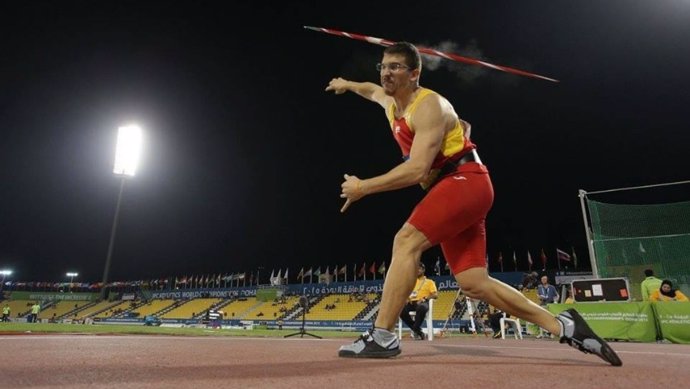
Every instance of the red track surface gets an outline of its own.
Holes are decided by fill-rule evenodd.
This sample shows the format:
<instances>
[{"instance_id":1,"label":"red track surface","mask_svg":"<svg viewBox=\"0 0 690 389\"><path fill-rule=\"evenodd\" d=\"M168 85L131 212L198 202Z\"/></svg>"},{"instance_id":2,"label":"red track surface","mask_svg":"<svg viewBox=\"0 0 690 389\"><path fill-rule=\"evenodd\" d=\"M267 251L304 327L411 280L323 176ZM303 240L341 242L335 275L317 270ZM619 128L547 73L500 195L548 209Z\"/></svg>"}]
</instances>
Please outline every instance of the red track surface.
<instances>
[{"instance_id":1,"label":"red track surface","mask_svg":"<svg viewBox=\"0 0 690 389\"><path fill-rule=\"evenodd\" d=\"M554 341L540 340L496 340L484 338L443 338L432 342L403 340L403 352L399 357L387 360L345 359L337 357L337 348L350 340L298 338L276 339L206 337L57 335L4 336L0 337L0 388L72 387L77 388L303 388L451 388L534 388L544 385L568 388L620 388L681 387L690 381L690 345L618 343L612 344L623 360L623 367L611 367L595 356L587 355Z\"/></svg>"}]
</instances>

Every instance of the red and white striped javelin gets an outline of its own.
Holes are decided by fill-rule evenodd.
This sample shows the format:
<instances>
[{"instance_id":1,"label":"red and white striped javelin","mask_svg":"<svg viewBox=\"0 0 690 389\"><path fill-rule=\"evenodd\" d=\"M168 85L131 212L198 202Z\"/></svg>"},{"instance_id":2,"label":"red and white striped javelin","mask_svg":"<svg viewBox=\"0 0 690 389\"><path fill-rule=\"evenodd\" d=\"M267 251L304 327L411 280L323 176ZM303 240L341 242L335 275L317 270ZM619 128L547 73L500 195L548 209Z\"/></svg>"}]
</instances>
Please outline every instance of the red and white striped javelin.
<instances>
[{"instance_id":1,"label":"red and white striped javelin","mask_svg":"<svg viewBox=\"0 0 690 389\"><path fill-rule=\"evenodd\" d=\"M452 60L458 62L490 68L513 74L555 82L559 82L559 80L505 66L493 64L471 58L460 56L456 54L442 52L431 48L417 47L418 51L422 53ZM390 46L396 43L396 42L381 38L372 37L359 34L318 27L304 26L305 29L312 30L363 41L383 46Z\"/></svg>"}]
</instances>

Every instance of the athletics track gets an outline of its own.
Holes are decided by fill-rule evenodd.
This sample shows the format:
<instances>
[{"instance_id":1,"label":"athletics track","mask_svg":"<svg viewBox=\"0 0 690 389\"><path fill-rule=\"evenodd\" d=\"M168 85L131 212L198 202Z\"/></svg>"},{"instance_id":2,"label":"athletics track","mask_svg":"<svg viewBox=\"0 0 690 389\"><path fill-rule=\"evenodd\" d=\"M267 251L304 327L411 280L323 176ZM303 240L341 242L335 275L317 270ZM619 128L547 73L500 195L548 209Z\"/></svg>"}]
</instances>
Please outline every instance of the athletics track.
<instances>
[{"instance_id":1,"label":"athletics track","mask_svg":"<svg viewBox=\"0 0 690 389\"><path fill-rule=\"evenodd\" d=\"M622 367L611 367L597 357L585 354L552 340L504 340L476 337L439 338L432 342L404 340L402 344L403 353L394 359L382 360L337 358L337 348L351 339L272 338L103 335L0 335L0 388L288 388L292 389L321 388L479 388L533 389L544 385L567 389L681 387L690 382L690 346L669 344L611 343L624 362Z\"/></svg>"}]
</instances>

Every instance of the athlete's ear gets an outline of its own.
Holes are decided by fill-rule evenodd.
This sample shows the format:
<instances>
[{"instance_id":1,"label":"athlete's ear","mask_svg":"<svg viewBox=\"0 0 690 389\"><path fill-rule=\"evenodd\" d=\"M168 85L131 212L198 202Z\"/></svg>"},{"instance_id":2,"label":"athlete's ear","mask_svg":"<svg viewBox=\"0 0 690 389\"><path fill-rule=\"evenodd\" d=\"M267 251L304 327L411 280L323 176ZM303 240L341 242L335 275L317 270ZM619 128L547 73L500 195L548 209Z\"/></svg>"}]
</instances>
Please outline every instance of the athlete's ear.
<instances>
[{"instance_id":1,"label":"athlete's ear","mask_svg":"<svg viewBox=\"0 0 690 389\"><path fill-rule=\"evenodd\" d=\"M418 82L419 80L419 79L421 71L418 67L417 69L412 70L410 80Z\"/></svg>"}]
</instances>

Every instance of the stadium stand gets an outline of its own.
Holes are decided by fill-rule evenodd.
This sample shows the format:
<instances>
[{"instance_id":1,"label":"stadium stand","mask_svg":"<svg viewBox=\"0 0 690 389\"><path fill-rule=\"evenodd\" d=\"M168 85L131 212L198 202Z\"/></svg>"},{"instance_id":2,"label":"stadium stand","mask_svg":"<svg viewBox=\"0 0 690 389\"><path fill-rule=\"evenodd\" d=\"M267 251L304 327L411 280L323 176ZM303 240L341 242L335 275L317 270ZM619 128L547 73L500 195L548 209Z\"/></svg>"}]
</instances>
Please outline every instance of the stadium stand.
<instances>
[{"instance_id":1,"label":"stadium stand","mask_svg":"<svg viewBox=\"0 0 690 389\"><path fill-rule=\"evenodd\" d=\"M181 305L160 316L161 319L191 319L208 310L223 300L219 298L199 298L197 299L192 299Z\"/></svg>"},{"instance_id":2,"label":"stadium stand","mask_svg":"<svg viewBox=\"0 0 690 389\"><path fill-rule=\"evenodd\" d=\"M376 294L368 294L362 301L354 300L350 301L350 295L346 294L331 294L322 298L319 302L312 306L306 316L306 320L354 320L357 315L376 297ZM326 307L334 307L329 309Z\"/></svg>"},{"instance_id":3,"label":"stadium stand","mask_svg":"<svg viewBox=\"0 0 690 389\"><path fill-rule=\"evenodd\" d=\"M103 300L92 305L85 306L83 309L77 312L76 317L77 320L82 320L86 318L94 315L98 313L121 304L121 302L119 301L112 302L112 301Z\"/></svg>"},{"instance_id":4,"label":"stadium stand","mask_svg":"<svg viewBox=\"0 0 690 389\"><path fill-rule=\"evenodd\" d=\"M290 308L294 307L299 301L299 296L291 296L286 298L283 303L274 301L269 301L263 302L254 308L242 318L246 320L274 320L283 316L288 310ZM285 311L280 311L282 307ZM260 312L264 315L259 316Z\"/></svg>"},{"instance_id":5,"label":"stadium stand","mask_svg":"<svg viewBox=\"0 0 690 389\"><path fill-rule=\"evenodd\" d=\"M439 291L438 294L439 296L434 303L433 316L433 320L446 320L448 316L451 312L457 294L457 290L448 290L444 291Z\"/></svg>"},{"instance_id":6,"label":"stadium stand","mask_svg":"<svg viewBox=\"0 0 690 389\"><path fill-rule=\"evenodd\" d=\"M132 302L130 301L119 301L114 305L107 307L101 311L96 313L93 317L99 319L104 318L108 318L116 316L120 311L124 311L129 307Z\"/></svg>"},{"instance_id":7,"label":"stadium stand","mask_svg":"<svg viewBox=\"0 0 690 389\"><path fill-rule=\"evenodd\" d=\"M258 301L255 297L249 297L247 298L242 298L234 300L230 303L221 309L226 313L227 313L226 318L229 319L243 319L245 315L252 311L254 307L255 307L262 303Z\"/></svg>"},{"instance_id":8,"label":"stadium stand","mask_svg":"<svg viewBox=\"0 0 690 389\"><path fill-rule=\"evenodd\" d=\"M38 320L49 319L53 318L57 319L61 317L67 313L75 309L88 304L88 301L58 301L53 304L49 307L41 310L41 311L38 315Z\"/></svg>"},{"instance_id":9,"label":"stadium stand","mask_svg":"<svg viewBox=\"0 0 690 389\"><path fill-rule=\"evenodd\" d=\"M131 313L135 314L138 317L143 317L147 315L154 315L160 311L170 306L171 305L175 304L175 300L171 299L153 299L138 307L132 310Z\"/></svg>"}]
</instances>

